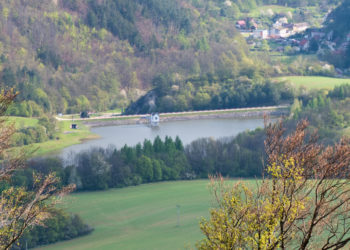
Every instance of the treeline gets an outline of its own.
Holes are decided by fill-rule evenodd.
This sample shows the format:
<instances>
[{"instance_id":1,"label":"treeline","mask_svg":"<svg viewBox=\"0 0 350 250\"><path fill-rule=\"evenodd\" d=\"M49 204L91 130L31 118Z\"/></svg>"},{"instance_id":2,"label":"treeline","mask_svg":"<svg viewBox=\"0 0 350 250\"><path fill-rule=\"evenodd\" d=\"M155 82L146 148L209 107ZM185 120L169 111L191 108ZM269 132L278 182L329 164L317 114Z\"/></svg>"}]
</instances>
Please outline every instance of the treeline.
<instances>
[{"instance_id":1,"label":"treeline","mask_svg":"<svg viewBox=\"0 0 350 250\"><path fill-rule=\"evenodd\" d=\"M241 133L234 138L228 138L216 140L208 138L199 139L186 146L185 152L191 169L197 178L206 178L210 175L220 174L227 177L236 177L253 178L261 176L263 172L263 165L265 154L263 150L263 144L265 136L265 133L263 129L257 129L253 131Z\"/></svg>"},{"instance_id":2,"label":"treeline","mask_svg":"<svg viewBox=\"0 0 350 250\"><path fill-rule=\"evenodd\" d=\"M275 105L285 102L291 102L294 97L294 92L292 88L288 88L282 83L273 83L269 80L265 80L260 78L253 78L256 73L254 69L245 68L240 71L240 77L236 78L219 79L214 76L209 74L205 77L199 78L195 78L182 82L176 82L163 75L157 76L154 80L155 89L140 99L136 102L131 104L126 111L127 114L158 112L170 112L196 110L221 109L228 108L253 107ZM223 71L221 77L225 76Z\"/></svg>"},{"instance_id":3,"label":"treeline","mask_svg":"<svg viewBox=\"0 0 350 250\"><path fill-rule=\"evenodd\" d=\"M320 137L327 143L332 143L346 133L346 128L350 127L350 117L349 113L350 103L350 84L345 84L343 85L337 86L326 94L322 91L318 91L312 92L306 95L301 95L297 100L296 98L291 109L291 118L289 122L290 126L295 124L297 120L304 119L309 120L311 127L319 130Z\"/></svg>"},{"instance_id":4,"label":"treeline","mask_svg":"<svg viewBox=\"0 0 350 250\"><path fill-rule=\"evenodd\" d=\"M22 237L19 239L18 244L11 248L11 249L15 250L33 248L39 246L50 244L60 241L66 240L70 240L74 238L86 235L92 232L94 230L86 224L85 225L80 217L81 216L69 214L59 209L55 209L52 213L52 217L51 217L43 222L43 225L38 225L26 230Z\"/></svg>"},{"instance_id":5,"label":"treeline","mask_svg":"<svg viewBox=\"0 0 350 250\"><path fill-rule=\"evenodd\" d=\"M264 131L259 129L255 131L243 133L236 137L219 140L208 139L199 139L184 147L178 136L175 140L167 136L163 141L158 137L152 142L148 140L133 147L125 146L118 150L114 147L102 148L93 148L76 154L65 164L62 159L55 158L34 159L28 162L28 168L17 172L12 179L13 185L32 187L32 175L33 171L45 174L52 171L61 179L62 185L76 184L78 191L104 190L110 188L117 188L153 182L173 180L180 180L204 178L217 173L230 177L251 177L260 176L262 169L262 161L264 154L261 150L263 145Z\"/></svg>"},{"instance_id":6,"label":"treeline","mask_svg":"<svg viewBox=\"0 0 350 250\"><path fill-rule=\"evenodd\" d=\"M71 171L69 178L77 184L77 190L100 190L110 188L119 187L166 180L173 180L191 178L191 174L181 141L178 137L174 140L167 136L163 142L158 136L153 143L146 139L143 144L139 144L134 147L125 146L119 150L110 148L104 149L100 148L90 149L89 151L78 153L75 157L75 164L69 167Z\"/></svg>"}]
</instances>

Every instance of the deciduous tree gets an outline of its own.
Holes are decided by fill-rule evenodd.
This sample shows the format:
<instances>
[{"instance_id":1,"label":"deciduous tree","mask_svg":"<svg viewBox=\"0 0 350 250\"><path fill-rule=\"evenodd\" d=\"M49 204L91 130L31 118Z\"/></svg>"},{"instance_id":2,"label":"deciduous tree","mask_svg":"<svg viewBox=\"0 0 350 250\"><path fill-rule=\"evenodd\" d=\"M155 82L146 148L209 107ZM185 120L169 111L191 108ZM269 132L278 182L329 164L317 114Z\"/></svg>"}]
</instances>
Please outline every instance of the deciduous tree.
<instances>
[{"instance_id":1,"label":"deciduous tree","mask_svg":"<svg viewBox=\"0 0 350 250\"><path fill-rule=\"evenodd\" d=\"M350 190L349 168L350 162L350 145L348 140L343 139L335 145L326 147L318 143L316 134L307 133L308 122L301 121L294 132L286 136L282 122L266 125L266 134L265 147L267 158L266 177L258 181L256 188L240 182L233 187L229 187L221 180L217 182L213 180L212 185L218 207L210 211L210 220L202 220L200 227L206 238L196 245L200 249L340 249L350 242Z\"/></svg>"},{"instance_id":2,"label":"deciduous tree","mask_svg":"<svg viewBox=\"0 0 350 250\"><path fill-rule=\"evenodd\" d=\"M7 183L7 188L1 192L0 197L0 249L10 249L13 244L20 238L25 230L33 225L40 224L42 221L50 216L50 210L63 195L73 190L74 186L60 188L56 187L60 180L52 172L46 176L33 174L33 186L32 191L28 191L23 187L17 187L11 186L10 179L15 171L25 167L25 161L27 157L27 153L9 154L10 140L15 131L14 125L9 123L5 118L1 117L0 122L0 154L1 158L0 167L0 182ZM13 90L0 92L0 116L4 115L7 109L17 95Z\"/></svg>"}]
</instances>

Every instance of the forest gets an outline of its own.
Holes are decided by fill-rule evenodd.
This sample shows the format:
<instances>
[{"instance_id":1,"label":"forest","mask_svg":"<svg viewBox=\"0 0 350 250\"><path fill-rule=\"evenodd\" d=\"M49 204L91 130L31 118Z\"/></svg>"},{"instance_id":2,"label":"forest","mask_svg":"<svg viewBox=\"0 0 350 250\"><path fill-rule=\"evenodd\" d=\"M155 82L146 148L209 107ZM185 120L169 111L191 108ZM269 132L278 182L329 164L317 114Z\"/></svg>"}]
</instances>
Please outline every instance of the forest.
<instances>
[{"instance_id":1,"label":"forest","mask_svg":"<svg viewBox=\"0 0 350 250\"><path fill-rule=\"evenodd\" d=\"M175 112L195 110L226 109L231 108L270 106L292 102L296 93L294 90L283 83L273 83L269 80L266 80L259 76L255 70L246 69L242 69L238 78L231 77L235 72L230 70L230 65L225 65L228 67L224 72L220 72L221 79L209 74L204 77L190 79L184 82L176 82L163 75L157 76L154 80L155 88L144 96L129 106L125 112L126 114L160 112Z\"/></svg>"},{"instance_id":2,"label":"forest","mask_svg":"<svg viewBox=\"0 0 350 250\"><path fill-rule=\"evenodd\" d=\"M234 23L242 14L263 4L300 5L299 1L233 1L228 5L223 1L213 1L195 0L177 1L143 0L133 1L115 0L111 1L69 0L54 1L44 0L37 1L31 0L25 1L16 0L0 2L0 26L2 30L0 37L0 79L2 88L15 88L19 93L17 101L9 111L10 115L29 117L36 117L40 114L79 113L85 110L98 111L126 107L150 90L158 88L160 74L166 77L168 84L173 83L175 90L179 84L184 85L191 81L200 82L201 92L192 105L192 97L186 97L175 92L168 94L171 98L158 97L159 102L169 102L171 106L175 98L175 106L168 110L201 109L205 106L215 107L228 106L222 102L215 105L215 100L208 105L207 96L211 87L206 85L207 77L214 79L218 94L232 82L243 81L248 88L255 88L266 78L274 74L273 67L250 53L244 39L234 27ZM320 4L315 1L302 2L309 6ZM326 1L325 4L334 4L339 1ZM245 106L244 100L239 106Z\"/></svg>"},{"instance_id":3,"label":"forest","mask_svg":"<svg viewBox=\"0 0 350 250\"><path fill-rule=\"evenodd\" d=\"M20 116L36 116L40 113L56 114L61 113L76 113L85 110L94 110L98 111L127 106L130 100L134 100L152 87L156 73L162 73L179 78L202 74L216 68L208 59L219 53L224 55L227 51L235 54L234 60L245 60L245 65L253 67L253 63L246 56L245 42L230 23L217 17L207 16L204 6L200 9L183 7L176 1L103 1L97 6L95 1L59 1L57 6L51 1L16 1L0 3L1 16L0 24L3 31L0 37L1 79L2 87L13 87L20 93L16 103L8 114Z\"/></svg>"}]
</instances>

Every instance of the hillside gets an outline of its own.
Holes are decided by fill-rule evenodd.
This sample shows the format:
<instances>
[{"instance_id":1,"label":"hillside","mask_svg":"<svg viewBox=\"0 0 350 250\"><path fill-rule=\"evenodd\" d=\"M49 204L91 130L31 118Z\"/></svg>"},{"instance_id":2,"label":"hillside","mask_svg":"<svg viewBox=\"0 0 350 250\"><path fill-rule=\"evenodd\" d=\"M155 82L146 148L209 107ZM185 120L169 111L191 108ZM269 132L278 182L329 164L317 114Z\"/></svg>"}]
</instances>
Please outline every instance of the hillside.
<instances>
[{"instance_id":1,"label":"hillside","mask_svg":"<svg viewBox=\"0 0 350 250\"><path fill-rule=\"evenodd\" d=\"M350 67L350 14L349 16L350 10L350 0L344 0L342 4L337 8L329 14L325 24L325 31L329 34L331 34L331 42L333 42L333 46L337 48L335 51L331 51L326 55L326 59L332 63L336 66L345 69Z\"/></svg>"},{"instance_id":2,"label":"hillside","mask_svg":"<svg viewBox=\"0 0 350 250\"><path fill-rule=\"evenodd\" d=\"M195 0L139 0L135 1L119 0L107 1L75 0L30 0L26 1L14 0L0 2L0 81L3 87L13 87L20 92L17 103L11 110L10 114L22 116L37 116L43 113L73 113L85 110L103 110L126 107L131 100L135 100L156 85L154 79L162 75L172 82L178 82L195 77L219 77L217 84L221 85L221 78L235 78L242 76L252 80L260 76L264 78L270 68L251 56L244 40L234 27L234 22L243 14L263 4L298 5L314 5L315 1L270 0L230 1L217 0L213 1Z\"/></svg>"},{"instance_id":3,"label":"hillside","mask_svg":"<svg viewBox=\"0 0 350 250\"><path fill-rule=\"evenodd\" d=\"M20 92L18 99L21 103L11 110L13 115L36 116L44 111L54 113L60 112L65 113L79 112L86 109L93 110L104 110L116 107L123 107L131 100L136 98L152 87L152 80L156 74L162 73L180 78L217 71L219 59L227 53L232 54L231 60L240 64L253 65L252 61L247 58L245 42L227 19L222 19L214 13L208 14L207 9L214 9L221 4L215 2L209 7L202 1L197 1L196 7L187 1L137 1L133 2L121 0L107 1L32 0L28 1L13 0L0 3L0 26L2 31L0 35L0 66L2 87L13 87Z\"/></svg>"},{"instance_id":4,"label":"hillside","mask_svg":"<svg viewBox=\"0 0 350 250\"><path fill-rule=\"evenodd\" d=\"M328 17L326 21L326 29L330 31L333 31L333 39L338 40L342 40L342 41L346 40L346 37L350 31L350 18L349 14L350 10L350 1L348 0L344 0L342 4L331 12L328 16Z\"/></svg>"}]
</instances>

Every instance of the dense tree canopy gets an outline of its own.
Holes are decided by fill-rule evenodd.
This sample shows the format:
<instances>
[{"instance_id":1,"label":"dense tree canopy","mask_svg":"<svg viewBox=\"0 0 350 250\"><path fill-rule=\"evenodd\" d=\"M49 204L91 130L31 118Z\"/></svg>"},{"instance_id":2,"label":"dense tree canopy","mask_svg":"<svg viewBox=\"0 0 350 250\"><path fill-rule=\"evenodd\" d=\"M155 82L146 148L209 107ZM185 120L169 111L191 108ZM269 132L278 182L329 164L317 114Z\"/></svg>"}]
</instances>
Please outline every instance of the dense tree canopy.
<instances>
[{"instance_id":1,"label":"dense tree canopy","mask_svg":"<svg viewBox=\"0 0 350 250\"><path fill-rule=\"evenodd\" d=\"M277 1L271 0L229 1L217 0L213 1L195 0L178 1L160 0L139 0L135 1L117 0L105 1L77 0L49 1L26 1L14 0L0 2L0 25L2 32L0 38L0 62L1 66L0 79L3 85L14 87L19 90L18 103L8 110L11 115L26 116L37 116L43 113L78 113L84 110L104 110L124 107L141 96L144 92L158 87L156 78L160 74L166 76L167 82L188 81L194 79L203 79L207 76L216 79L215 83L224 89L228 79L235 81L240 77L247 77L255 83L258 77L266 78L273 71L270 65L262 63L259 59L251 57L244 39L234 27L234 22L244 13L264 4L274 4L298 6L302 3L292 0ZM170 94L160 102L169 107L174 105L187 106L192 99L183 95L178 98ZM205 83L206 89L201 90L195 98L194 108L208 106L208 88ZM250 81L244 81L248 89L253 87ZM314 1L309 0L306 4L313 5Z\"/></svg>"},{"instance_id":2,"label":"dense tree canopy","mask_svg":"<svg viewBox=\"0 0 350 250\"><path fill-rule=\"evenodd\" d=\"M36 116L43 113L78 113L84 110L105 110L118 107L124 107L129 101L138 98L143 92L153 87L153 79L159 72L170 77L185 78L195 75L205 74L216 68L215 64L210 62L209 58L213 58L218 54L230 54L228 62L232 60L243 60L253 65L246 57L247 51L244 40L229 22L217 16L207 15L206 6L194 7L190 1L186 4L182 4L178 1L133 1L115 0L111 1L65 0L56 5L53 1L25 1L15 0L0 3L0 24L2 31L0 38L0 58L1 68L0 77L2 84L8 87L15 87L19 90L18 103L9 110L9 114L23 116ZM214 8L220 3L216 3L209 8Z\"/></svg>"}]
</instances>

